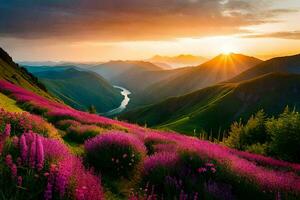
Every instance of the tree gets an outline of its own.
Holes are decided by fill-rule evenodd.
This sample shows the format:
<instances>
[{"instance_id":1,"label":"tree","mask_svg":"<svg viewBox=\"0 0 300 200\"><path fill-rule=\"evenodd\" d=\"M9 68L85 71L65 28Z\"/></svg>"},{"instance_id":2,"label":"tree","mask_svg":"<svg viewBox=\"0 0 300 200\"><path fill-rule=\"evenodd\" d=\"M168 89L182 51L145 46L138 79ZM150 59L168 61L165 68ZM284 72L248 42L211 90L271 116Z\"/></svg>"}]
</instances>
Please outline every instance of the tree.
<instances>
[{"instance_id":1,"label":"tree","mask_svg":"<svg viewBox=\"0 0 300 200\"><path fill-rule=\"evenodd\" d=\"M246 150L250 146L254 145L254 147L259 145L257 144L262 144L266 143L269 139L268 135L267 135L265 126L266 118L265 114L263 110L259 110L256 114L251 116L246 125L243 125L240 120L240 122L234 122L231 126L230 133L229 131L229 136L224 142L227 146L241 150Z\"/></svg>"},{"instance_id":2,"label":"tree","mask_svg":"<svg viewBox=\"0 0 300 200\"><path fill-rule=\"evenodd\" d=\"M235 148L241 150L242 148L241 139L241 135L243 135L244 127L242 123L241 124L241 120L240 122L234 122L231 126L229 134L229 137L225 139L224 144L232 148Z\"/></svg>"},{"instance_id":3,"label":"tree","mask_svg":"<svg viewBox=\"0 0 300 200\"><path fill-rule=\"evenodd\" d=\"M270 144L270 148L271 152L280 158L286 160L294 162L300 162L300 150L299 146L300 142L300 114L294 110L292 112L287 106L284 112L277 118L279 119L271 118L266 124L267 132L271 137L272 140Z\"/></svg>"},{"instance_id":4,"label":"tree","mask_svg":"<svg viewBox=\"0 0 300 200\"><path fill-rule=\"evenodd\" d=\"M90 105L92 106L89 106L88 111L89 113L93 114L97 113L97 111L94 105Z\"/></svg>"},{"instance_id":5,"label":"tree","mask_svg":"<svg viewBox=\"0 0 300 200\"><path fill-rule=\"evenodd\" d=\"M252 115L245 126L244 127L244 131L241 139L241 143L244 145L251 145L259 143L262 144L266 143L271 138L269 138L267 133L266 132L265 121L266 123L266 116L263 110L259 110L254 116Z\"/></svg>"}]
</instances>

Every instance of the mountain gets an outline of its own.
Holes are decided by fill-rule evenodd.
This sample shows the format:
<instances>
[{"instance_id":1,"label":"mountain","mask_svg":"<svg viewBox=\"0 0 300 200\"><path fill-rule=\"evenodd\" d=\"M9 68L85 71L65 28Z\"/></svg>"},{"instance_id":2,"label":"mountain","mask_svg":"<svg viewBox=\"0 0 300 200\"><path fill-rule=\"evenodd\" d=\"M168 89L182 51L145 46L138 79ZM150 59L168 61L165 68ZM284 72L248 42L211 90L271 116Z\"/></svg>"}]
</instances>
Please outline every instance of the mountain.
<instances>
[{"instance_id":1,"label":"mountain","mask_svg":"<svg viewBox=\"0 0 300 200\"><path fill-rule=\"evenodd\" d=\"M98 112L105 112L115 108L119 106L123 98L119 90L115 88L101 76L93 72L87 71L79 71L78 69L69 67L59 67L55 68L51 67L46 72L44 67L41 71L35 71L33 75L36 75L52 94L56 96L62 100L67 104L77 109L83 110L87 110L93 104Z\"/></svg>"},{"instance_id":2,"label":"mountain","mask_svg":"<svg viewBox=\"0 0 300 200\"><path fill-rule=\"evenodd\" d=\"M300 75L292 74L272 73L249 80L237 83L224 83L205 88L183 96L170 98L159 103L131 111L120 116L120 118L141 124L146 124L149 126L170 129L188 134L198 133L202 130L216 134L220 131L227 130L232 122L241 118L246 119L260 109L264 109L266 113L270 115L280 113L286 105L293 107L300 108Z\"/></svg>"},{"instance_id":3,"label":"mountain","mask_svg":"<svg viewBox=\"0 0 300 200\"><path fill-rule=\"evenodd\" d=\"M74 65L59 65L55 66L49 65L21 65L25 68L31 73L37 73L47 71L64 71L68 69L75 69L79 71L83 71L83 69L78 67Z\"/></svg>"},{"instance_id":4,"label":"mountain","mask_svg":"<svg viewBox=\"0 0 300 200\"><path fill-rule=\"evenodd\" d=\"M254 67L247 70L230 80L228 81L231 82L236 82L246 80L262 75L269 73L276 72L300 74L300 54L297 55L273 58L271 59L263 62Z\"/></svg>"},{"instance_id":5,"label":"mountain","mask_svg":"<svg viewBox=\"0 0 300 200\"><path fill-rule=\"evenodd\" d=\"M196 56L187 54L180 54L182 55L172 56L164 56L156 55L149 59L150 62L157 63L165 63L175 68L188 66L192 66L199 65L207 61L209 59L200 56Z\"/></svg>"},{"instance_id":6,"label":"mountain","mask_svg":"<svg viewBox=\"0 0 300 200\"><path fill-rule=\"evenodd\" d=\"M24 68L15 63L8 53L6 52L1 48L0 49L0 79L8 81L12 83L23 87L49 99L53 99L54 100L55 98L47 93L47 91L45 87L42 83L40 83L38 79L30 73Z\"/></svg>"},{"instance_id":7,"label":"mountain","mask_svg":"<svg viewBox=\"0 0 300 200\"><path fill-rule=\"evenodd\" d=\"M139 61L111 61L106 63L105 63L94 66L89 69L95 72L96 72L102 76L106 79L110 81L117 80L123 73L127 73L131 71L150 71L161 70L163 69L149 62Z\"/></svg>"},{"instance_id":8,"label":"mountain","mask_svg":"<svg viewBox=\"0 0 300 200\"><path fill-rule=\"evenodd\" d=\"M232 54L227 55L223 54L219 55L211 60L196 67L191 67L187 70L182 73L178 73L177 75L170 78L165 79L150 86L145 90L145 97L146 101L149 100L149 102L155 102L167 97L183 95L214 84L227 80L248 69L258 64L263 61L256 58L243 55L239 54Z\"/></svg>"},{"instance_id":9,"label":"mountain","mask_svg":"<svg viewBox=\"0 0 300 200\"><path fill-rule=\"evenodd\" d=\"M165 70L158 66L148 62L140 61L113 61L103 64L90 68L89 69L99 74L109 81L114 85L117 85L125 88L131 91L134 98L131 98L135 101L138 101L143 94L143 91L148 87L153 84L180 72L182 69L169 70Z\"/></svg>"}]
</instances>

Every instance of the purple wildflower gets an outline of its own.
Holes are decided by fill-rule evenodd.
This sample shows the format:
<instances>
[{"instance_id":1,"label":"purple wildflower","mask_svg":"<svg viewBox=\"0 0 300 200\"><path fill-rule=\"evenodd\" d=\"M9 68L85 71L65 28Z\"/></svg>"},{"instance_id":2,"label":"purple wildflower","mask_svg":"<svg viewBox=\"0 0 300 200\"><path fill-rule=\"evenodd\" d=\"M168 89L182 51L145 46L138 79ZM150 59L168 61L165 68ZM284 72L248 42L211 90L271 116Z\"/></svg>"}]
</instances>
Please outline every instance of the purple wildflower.
<instances>
[{"instance_id":1,"label":"purple wildflower","mask_svg":"<svg viewBox=\"0 0 300 200\"><path fill-rule=\"evenodd\" d=\"M24 135L22 135L20 139L20 147L21 157L23 161L24 162L26 163L27 162L28 148L26 141L26 139Z\"/></svg>"},{"instance_id":2,"label":"purple wildflower","mask_svg":"<svg viewBox=\"0 0 300 200\"><path fill-rule=\"evenodd\" d=\"M34 133L33 138L30 146L29 157L29 165L31 168L35 168L36 160L36 136Z\"/></svg>"},{"instance_id":3,"label":"purple wildflower","mask_svg":"<svg viewBox=\"0 0 300 200\"><path fill-rule=\"evenodd\" d=\"M4 131L3 135L4 133L4 136L9 137L11 133L11 124L6 124Z\"/></svg>"},{"instance_id":4,"label":"purple wildflower","mask_svg":"<svg viewBox=\"0 0 300 200\"><path fill-rule=\"evenodd\" d=\"M47 200L51 200L52 198L52 187L53 187L51 183L48 182L46 188L45 192L44 193L44 199Z\"/></svg>"},{"instance_id":5,"label":"purple wildflower","mask_svg":"<svg viewBox=\"0 0 300 200\"><path fill-rule=\"evenodd\" d=\"M37 162L37 166L38 170L41 170L43 168L44 162L44 148L40 137L38 136L37 135L36 144L36 148Z\"/></svg>"},{"instance_id":6,"label":"purple wildflower","mask_svg":"<svg viewBox=\"0 0 300 200\"><path fill-rule=\"evenodd\" d=\"M9 153L5 158L6 165L10 167L14 164L13 163L12 157Z\"/></svg>"},{"instance_id":7,"label":"purple wildflower","mask_svg":"<svg viewBox=\"0 0 300 200\"><path fill-rule=\"evenodd\" d=\"M17 185L21 187L22 185L23 180L22 176L18 176L17 181Z\"/></svg>"},{"instance_id":8,"label":"purple wildflower","mask_svg":"<svg viewBox=\"0 0 300 200\"><path fill-rule=\"evenodd\" d=\"M17 177L17 166L14 164L12 164L11 169L12 177Z\"/></svg>"}]
</instances>

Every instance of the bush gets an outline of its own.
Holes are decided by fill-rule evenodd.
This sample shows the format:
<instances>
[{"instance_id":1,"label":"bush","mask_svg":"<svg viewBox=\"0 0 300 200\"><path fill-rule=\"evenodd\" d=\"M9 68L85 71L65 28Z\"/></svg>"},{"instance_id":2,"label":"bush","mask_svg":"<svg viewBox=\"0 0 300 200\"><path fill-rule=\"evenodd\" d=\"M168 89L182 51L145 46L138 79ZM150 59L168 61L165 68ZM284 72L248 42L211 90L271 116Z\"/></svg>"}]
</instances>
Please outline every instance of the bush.
<instances>
[{"instance_id":1,"label":"bush","mask_svg":"<svg viewBox=\"0 0 300 200\"><path fill-rule=\"evenodd\" d=\"M123 177L128 178L139 166L141 164L146 153L146 149L143 143L132 135L124 132L110 132L99 135L85 142L85 146L86 156L87 162L91 165L97 170L101 172L103 176L115 178Z\"/></svg>"},{"instance_id":2,"label":"bush","mask_svg":"<svg viewBox=\"0 0 300 200\"><path fill-rule=\"evenodd\" d=\"M75 126L71 125L67 130L67 133L65 137L66 138L73 142L82 143L88 139L92 138L103 132L103 129L97 126L93 125L85 125Z\"/></svg>"},{"instance_id":3,"label":"bush","mask_svg":"<svg viewBox=\"0 0 300 200\"><path fill-rule=\"evenodd\" d=\"M246 124L247 125L243 125L240 120L240 122L235 122L232 124L229 136L224 142L227 146L241 150L245 150L250 148L250 146L260 143L261 144L263 144L270 140L270 138L267 133L265 127L266 117L263 111L262 110L258 112L253 116L252 115Z\"/></svg>"},{"instance_id":4,"label":"bush","mask_svg":"<svg viewBox=\"0 0 300 200\"><path fill-rule=\"evenodd\" d=\"M247 146L245 150L248 152L257 154L266 155L267 153L268 146L267 144L263 144L257 143L258 144L253 144L249 146Z\"/></svg>"},{"instance_id":5,"label":"bush","mask_svg":"<svg viewBox=\"0 0 300 200\"><path fill-rule=\"evenodd\" d=\"M266 124L267 128L267 132L271 135L272 141L270 144L270 148L271 152L280 158L286 160L294 162L300 162L300 150L299 146L300 142L300 114L294 110L290 111L288 106L283 113L277 119L273 118L269 120Z\"/></svg>"},{"instance_id":6,"label":"bush","mask_svg":"<svg viewBox=\"0 0 300 200\"><path fill-rule=\"evenodd\" d=\"M173 199L182 195L184 195L188 198L185 199L192 199L200 193L202 197L205 193L204 189L209 180L214 177L217 170L214 163L204 161L194 152L183 151L178 153L174 152L165 152L157 153L151 156L145 160L144 165L144 171L142 185L145 186L148 184L154 187L155 194L162 195L165 199Z\"/></svg>"}]
</instances>

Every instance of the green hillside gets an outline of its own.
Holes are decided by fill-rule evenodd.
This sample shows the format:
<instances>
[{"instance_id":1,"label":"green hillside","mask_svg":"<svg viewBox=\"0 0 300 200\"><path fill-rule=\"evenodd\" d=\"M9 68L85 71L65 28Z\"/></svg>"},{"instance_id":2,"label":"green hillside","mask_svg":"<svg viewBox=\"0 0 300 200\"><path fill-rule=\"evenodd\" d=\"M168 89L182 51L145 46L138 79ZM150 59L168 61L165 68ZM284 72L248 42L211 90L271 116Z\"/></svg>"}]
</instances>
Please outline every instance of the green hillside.
<instances>
[{"instance_id":1,"label":"green hillside","mask_svg":"<svg viewBox=\"0 0 300 200\"><path fill-rule=\"evenodd\" d=\"M93 104L98 112L105 112L118 107L123 98L119 90L115 88L102 77L94 72L86 71L80 71L73 68L69 68L57 70L51 70L51 68L46 71L41 71L34 73L46 86L50 93L56 96L62 100L67 104L77 109L83 110L87 110Z\"/></svg>"},{"instance_id":2,"label":"green hillside","mask_svg":"<svg viewBox=\"0 0 300 200\"><path fill-rule=\"evenodd\" d=\"M255 77L263 75L268 73L277 72L287 73L300 74L300 54L297 55L273 58L271 59L263 62L254 67L247 70L230 80L228 81L231 82L237 82L254 78Z\"/></svg>"},{"instance_id":3,"label":"green hillside","mask_svg":"<svg viewBox=\"0 0 300 200\"><path fill-rule=\"evenodd\" d=\"M17 105L15 100L12 99L1 93L0 94L0 108L4 108L6 111L13 112L22 112L22 109L17 106L19 105Z\"/></svg>"},{"instance_id":4,"label":"green hillside","mask_svg":"<svg viewBox=\"0 0 300 200\"><path fill-rule=\"evenodd\" d=\"M120 118L154 127L170 129L188 134L198 133L202 130L209 132L211 131L216 134L220 131L226 130L232 122L241 118L248 119L250 115L261 109L265 110L267 114L271 115L280 113L286 105L294 106L299 109L300 103L300 75L272 73L251 80L238 83L228 83L220 84L197 91L183 96L170 98L162 102L125 113Z\"/></svg>"},{"instance_id":5,"label":"green hillside","mask_svg":"<svg viewBox=\"0 0 300 200\"><path fill-rule=\"evenodd\" d=\"M14 62L7 52L5 52L1 47L0 49L0 79L8 81L15 84L32 91L39 95L46 97L49 99L53 99L55 98L48 94L46 90L44 85L39 82L36 77L35 77L31 74L24 68L20 67L19 65Z\"/></svg>"}]
</instances>

